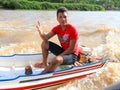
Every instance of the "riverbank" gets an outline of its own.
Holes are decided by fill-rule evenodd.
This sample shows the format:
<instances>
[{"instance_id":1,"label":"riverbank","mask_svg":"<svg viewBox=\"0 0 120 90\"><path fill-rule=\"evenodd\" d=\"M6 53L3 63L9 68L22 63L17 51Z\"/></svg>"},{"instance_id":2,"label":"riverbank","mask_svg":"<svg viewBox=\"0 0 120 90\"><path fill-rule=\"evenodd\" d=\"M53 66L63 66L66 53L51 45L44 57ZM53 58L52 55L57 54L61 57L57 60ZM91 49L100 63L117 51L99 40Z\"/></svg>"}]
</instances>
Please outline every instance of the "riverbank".
<instances>
[{"instance_id":1,"label":"riverbank","mask_svg":"<svg viewBox=\"0 0 120 90\"><path fill-rule=\"evenodd\" d=\"M0 5L2 9L18 9L33 10L57 10L55 9L61 6L64 6L68 8L69 10L73 10L88 11L102 11L106 9L103 7L103 6L95 4L80 3L59 3L45 2L36 1L32 0L34 1L24 0L3 0L5 1L0 1Z\"/></svg>"}]
</instances>

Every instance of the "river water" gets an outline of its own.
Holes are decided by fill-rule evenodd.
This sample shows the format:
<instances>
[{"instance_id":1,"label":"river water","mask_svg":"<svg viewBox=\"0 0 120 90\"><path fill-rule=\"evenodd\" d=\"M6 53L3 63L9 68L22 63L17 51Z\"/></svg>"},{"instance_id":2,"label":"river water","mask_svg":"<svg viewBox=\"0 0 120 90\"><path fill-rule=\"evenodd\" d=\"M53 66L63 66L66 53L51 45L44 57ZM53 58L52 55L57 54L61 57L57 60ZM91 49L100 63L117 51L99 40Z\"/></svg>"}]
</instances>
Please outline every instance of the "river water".
<instances>
[{"instance_id":1,"label":"river water","mask_svg":"<svg viewBox=\"0 0 120 90\"><path fill-rule=\"evenodd\" d=\"M110 62L105 66L103 70L98 72L94 74L81 79L77 78L79 79L72 80L64 85L61 86L56 88L56 90L101 90L109 85L114 83L118 81L120 81L120 65L119 67L120 61L120 20L119 15L120 17L120 12L116 11L95 11L97 12L91 11L93 12L87 11L69 11L69 22L75 26L78 30L80 34L79 43L81 45L87 46L87 47L91 48L92 54L94 56L110 57ZM40 43L41 45L41 40L36 28L37 21L40 21L43 29L45 33L46 33L53 28L52 27L58 24L56 20L56 12L54 11L35 11L29 10L31 11L17 10L0 10L0 55L11 55L17 53L39 53L41 52ZM50 40L52 40L59 44L56 37L55 37Z\"/></svg>"}]
</instances>

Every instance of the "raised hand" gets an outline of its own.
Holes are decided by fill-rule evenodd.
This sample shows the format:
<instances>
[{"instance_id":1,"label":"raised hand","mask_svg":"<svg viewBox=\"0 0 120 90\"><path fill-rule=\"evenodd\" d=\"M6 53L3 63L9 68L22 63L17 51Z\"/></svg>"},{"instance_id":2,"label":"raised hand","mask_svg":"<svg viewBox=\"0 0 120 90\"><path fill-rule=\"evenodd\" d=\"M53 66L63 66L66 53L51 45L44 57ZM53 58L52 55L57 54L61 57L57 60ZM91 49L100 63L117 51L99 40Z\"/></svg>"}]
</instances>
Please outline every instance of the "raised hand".
<instances>
[{"instance_id":1,"label":"raised hand","mask_svg":"<svg viewBox=\"0 0 120 90\"><path fill-rule=\"evenodd\" d=\"M41 27L39 20L36 27L39 33L39 34L43 41L44 39L46 42L47 38Z\"/></svg>"}]
</instances>

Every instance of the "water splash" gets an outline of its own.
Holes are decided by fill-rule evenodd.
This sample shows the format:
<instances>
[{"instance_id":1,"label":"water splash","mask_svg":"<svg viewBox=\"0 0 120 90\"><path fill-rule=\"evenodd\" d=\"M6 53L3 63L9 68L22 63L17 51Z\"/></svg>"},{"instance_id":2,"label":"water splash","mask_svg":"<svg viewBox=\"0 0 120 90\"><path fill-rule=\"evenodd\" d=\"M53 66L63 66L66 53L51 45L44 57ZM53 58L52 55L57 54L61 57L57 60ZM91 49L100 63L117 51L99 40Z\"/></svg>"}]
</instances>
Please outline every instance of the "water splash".
<instances>
[{"instance_id":1,"label":"water splash","mask_svg":"<svg viewBox=\"0 0 120 90\"><path fill-rule=\"evenodd\" d=\"M109 32L107 38L106 36L107 44L107 49L109 53L108 54L112 61L119 62L120 60L120 39L119 41L120 36L118 35L120 35L120 31L118 29L114 29L114 31L111 31Z\"/></svg>"},{"instance_id":2,"label":"water splash","mask_svg":"<svg viewBox=\"0 0 120 90\"><path fill-rule=\"evenodd\" d=\"M75 80L70 82L65 86L57 89L58 90L101 90L111 84L116 82L120 80L120 70L119 72L120 67L119 65L120 63L108 63L107 65L103 70L96 73L92 75L87 76L86 78L78 79ZM112 66L116 65L115 66L117 67L110 67Z\"/></svg>"},{"instance_id":3,"label":"water splash","mask_svg":"<svg viewBox=\"0 0 120 90\"><path fill-rule=\"evenodd\" d=\"M118 81L120 81L120 65L119 67L120 63L120 40L117 39L120 38L120 30L115 28L110 28L105 38L106 42L106 43L100 45L94 48L93 47L92 54L93 56L108 57L110 58L110 62L108 63L107 64L103 69L103 70L100 71L92 75L85 77L87 78L77 79L75 80L70 82L66 85L63 87L56 89L59 90L101 90L109 85L114 83Z\"/></svg>"},{"instance_id":4,"label":"water splash","mask_svg":"<svg viewBox=\"0 0 120 90\"><path fill-rule=\"evenodd\" d=\"M28 42L19 43L6 45L2 46L1 45L0 51L0 55L8 55L19 54L17 53L21 54L19 53L23 54L27 53L25 54L30 53L32 53L30 54L35 53L40 53L41 49L40 46L40 42L37 42L33 41L35 42L31 41L33 42L28 41Z\"/></svg>"}]
</instances>

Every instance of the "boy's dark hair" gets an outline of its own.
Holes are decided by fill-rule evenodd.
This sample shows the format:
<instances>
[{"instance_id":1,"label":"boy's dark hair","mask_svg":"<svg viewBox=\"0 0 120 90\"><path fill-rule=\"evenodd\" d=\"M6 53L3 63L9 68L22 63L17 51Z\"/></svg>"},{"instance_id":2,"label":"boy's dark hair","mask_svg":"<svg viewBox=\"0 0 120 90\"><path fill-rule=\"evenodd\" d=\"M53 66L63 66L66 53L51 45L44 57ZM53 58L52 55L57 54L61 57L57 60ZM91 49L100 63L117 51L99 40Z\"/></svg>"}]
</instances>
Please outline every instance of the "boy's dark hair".
<instances>
[{"instance_id":1,"label":"boy's dark hair","mask_svg":"<svg viewBox=\"0 0 120 90\"><path fill-rule=\"evenodd\" d=\"M58 17L58 13L68 12L67 8L65 7L59 7L57 10L57 15Z\"/></svg>"}]
</instances>

